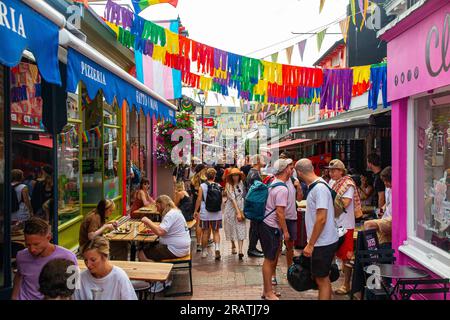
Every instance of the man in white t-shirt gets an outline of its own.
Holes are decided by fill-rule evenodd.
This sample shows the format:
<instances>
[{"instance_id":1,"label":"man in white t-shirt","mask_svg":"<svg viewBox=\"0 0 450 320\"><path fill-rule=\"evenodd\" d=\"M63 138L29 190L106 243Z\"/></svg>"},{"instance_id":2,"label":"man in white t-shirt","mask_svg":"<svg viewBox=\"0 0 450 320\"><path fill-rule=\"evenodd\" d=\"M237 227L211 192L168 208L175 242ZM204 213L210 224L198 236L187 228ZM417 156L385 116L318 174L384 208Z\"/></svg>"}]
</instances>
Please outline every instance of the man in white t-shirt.
<instances>
[{"instance_id":1,"label":"man in white t-shirt","mask_svg":"<svg viewBox=\"0 0 450 320\"><path fill-rule=\"evenodd\" d=\"M340 244L336 253L337 258L341 260L343 265L344 283L340 288L335 291L336 294L343 295L348 294L350 290L350 286L352 269L349 264L354 252L354 242L353 235L355 227L355 203L358 207L358 210L361 210L361 206L358 192L356 189L356 185L352 179L346 175L347 173L346 167L342 161L338 159L333 159L326 168L329 169L330 178L335 182L332 187L336 192L337 194L342 195L342 200L345 210L336 220L336 226L347 231L341 238Z\"/></svg>"},{"instance_id":2,"label":"man in white t-shirt","mask_svg":"<svg viewBox=\"0 0 450 320\"><path fill-rule=\"evenodd\" d=\"M331 282L329 276L333 259L338 246L338 235L334 220L334 209L332 195L325 181L314 173L314 168L312 162L308 159L301 159L296 163L295 168L299 178L309 185L309 191L307 201L305 219L308 242L303 252L303 256L311 257L311 273L317 284L319 291L319 300L331 300Z\"/></svg>"}]
</instances>

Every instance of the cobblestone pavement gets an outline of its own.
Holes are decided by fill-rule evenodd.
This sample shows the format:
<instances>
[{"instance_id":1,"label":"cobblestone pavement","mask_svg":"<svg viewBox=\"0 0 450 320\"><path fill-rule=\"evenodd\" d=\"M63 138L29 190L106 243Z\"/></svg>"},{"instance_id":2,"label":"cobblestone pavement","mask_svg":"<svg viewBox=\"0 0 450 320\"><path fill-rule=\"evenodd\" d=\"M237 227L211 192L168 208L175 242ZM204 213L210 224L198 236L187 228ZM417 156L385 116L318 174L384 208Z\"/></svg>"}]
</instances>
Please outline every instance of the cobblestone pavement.
<instances>
[{"instance_id":1,"label":"cobblestone pavement","mask_svg":"<svg viewBox=\"0 0 450 320\"><path fill-rule=\"evenodd\" d=\"M225 236L222 229L221 234L221 252L222 258L219 262L214 259L214 246L209 247L209 254L208 258L202 258L200 253L195 252L195 236L192 243L193 253L193 288L194 292L193 296L171 298L158 295L156 299L182 299L205 300L254 300L261 299L262 287L262 268L263 258L256 258L248 257L246 253L247 251L248 242L244 241L244 257L243 261L239 261L237 254L233 255L231 252L231 242L225 240ZM286 260L285 256L281 256L277 269L277 274L278 286L276 286L276 290L281 293L280 299L287 300L313 300L317 299L317 291L311 290L304 292L298 292L292 289L289 285L286 278ZM178 290L187 288L188 280L188 273L181 272L173 277L172 289ZM339 287L342 283L343 279L343 274L340 279L332 285L334 289ZM340 300L347 300L349 296L339 296L333 294L333 299Z\"/></svg>"}]
</instances>

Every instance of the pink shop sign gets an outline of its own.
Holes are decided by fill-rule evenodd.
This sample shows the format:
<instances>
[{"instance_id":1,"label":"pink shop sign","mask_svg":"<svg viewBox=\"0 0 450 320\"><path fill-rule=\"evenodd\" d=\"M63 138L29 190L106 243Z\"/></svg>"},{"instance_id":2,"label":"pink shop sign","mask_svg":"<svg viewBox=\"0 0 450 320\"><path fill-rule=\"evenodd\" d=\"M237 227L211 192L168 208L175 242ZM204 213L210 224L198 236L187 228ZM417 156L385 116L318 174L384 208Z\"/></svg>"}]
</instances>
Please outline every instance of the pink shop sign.
<instances>
[{"instance_id":1,"label":"pink shop sign","mask_svg":"<svg viewBox=\"0 0 450 320\"><path fill-rule=\"evenodd\" d=\"M448 85L450 85L450 3L441 9L435 12L408 30L389 42L387 46L388 58L388 100L391 101L431 90Z\"/></svg>"}]
</instances>

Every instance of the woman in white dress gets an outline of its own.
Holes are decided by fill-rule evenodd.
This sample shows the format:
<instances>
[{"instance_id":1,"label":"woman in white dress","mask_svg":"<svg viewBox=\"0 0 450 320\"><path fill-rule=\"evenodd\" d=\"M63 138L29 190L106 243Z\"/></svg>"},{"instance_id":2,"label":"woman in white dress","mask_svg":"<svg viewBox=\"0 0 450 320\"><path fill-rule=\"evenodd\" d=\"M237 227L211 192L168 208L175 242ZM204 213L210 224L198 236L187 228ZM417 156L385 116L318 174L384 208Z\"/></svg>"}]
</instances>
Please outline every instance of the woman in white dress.
<instances>
[{"instance_id":1,"label":"woman in white dress","mask_svg":"<svg viewBox=\"0 0 450 320\"><path fill-rule=\"evenodd\" d=\"M244 187L243 183L244 175L239 169L233 167L226 179L227 182L225 187L227 199L224 208L224 228L226 240L232 242L232 254L236 254L236 241L238 244L239 256L239 260L243 260L243 242L246 238L246 227L245 218L243 213L244 201Z\"/></svg>"}]
</instances>

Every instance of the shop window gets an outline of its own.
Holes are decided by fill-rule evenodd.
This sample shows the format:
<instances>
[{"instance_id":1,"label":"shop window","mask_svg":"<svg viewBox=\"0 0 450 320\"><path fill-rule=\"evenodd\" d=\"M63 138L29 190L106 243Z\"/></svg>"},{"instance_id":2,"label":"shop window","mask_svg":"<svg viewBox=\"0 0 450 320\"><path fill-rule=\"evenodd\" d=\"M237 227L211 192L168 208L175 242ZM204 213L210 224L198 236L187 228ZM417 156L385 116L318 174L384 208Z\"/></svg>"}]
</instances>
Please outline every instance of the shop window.
<instances>
[{"instance_id":1,"label":"shop window","mask_svg":"<svg viewBox=\"0 0 450 320\"><path fill-rule=\"evenodd\" d=\"M82 167L83 181L83 203L91 205L96 204L103 198L112 199L118 198L121 194L120 177L121 170L120 161L121 133L119 109L116 101L111 105L107 104L101 94L98 94L95 99L90 100L84 87L82 91L83 103L83 118L84 130L82 134L83 148L82 157L83 163Z\"/></svg>"},{"instance_id":2,"label":"shop window","mask_svg":"<svg viewBox=\"0 0 450 320\"><path fill-rule=\"evenodd\" d=\"M80 157L81 154L80 149L80 123L73 123L69 122L58 136L58 218L59 216L58 226L71 220L80 214Z\"/></svg>"},{"instance_id":3,"label":"shop window","mask_svg":"<svg viewBox=\"0 0 450 320\"><path fill-rule=\"evenodd\" d=\"M414 221L414 236L450 254L450 92L419 99L416 108L416 121L418 125L416 135L417 156L416 169L416 193L418 203L416 207Z\"/></svg>"},{"instance_id":4,"label":"shop window","mask_svg":"<svg viewBox=\"0 0 450 320\"><path fill-rule=\"evenodd\" d=\"M37 65L30 63L21 62L15 67L11 68L10 77L11 77L10 86L11 114L11 125L13 129L22 129L39 130L44 131L44 127L42 123L42 115L43 101L41 95L41 77L39 73Z\"/></svg>"}]
</instances>

